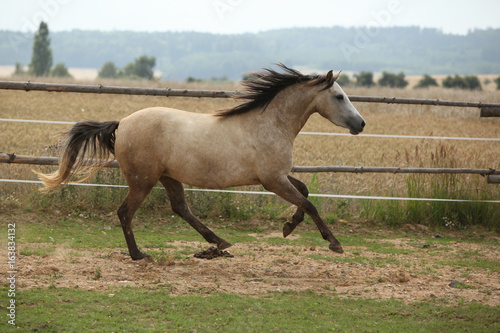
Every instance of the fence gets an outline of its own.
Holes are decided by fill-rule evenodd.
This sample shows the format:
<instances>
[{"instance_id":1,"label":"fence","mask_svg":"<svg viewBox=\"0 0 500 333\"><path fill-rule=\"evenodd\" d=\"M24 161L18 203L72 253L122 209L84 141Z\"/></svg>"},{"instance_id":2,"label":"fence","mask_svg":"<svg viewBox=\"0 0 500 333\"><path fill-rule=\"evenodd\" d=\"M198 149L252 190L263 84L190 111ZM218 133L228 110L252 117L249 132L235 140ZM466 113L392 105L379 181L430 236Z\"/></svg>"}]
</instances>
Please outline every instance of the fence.
<instances>
[{"instance_id":1,"label":"fence","mask_svg":"<svg viewBox=\"0 0 500 333\"><path fill-rule=\"evenodd\" d=\"M191 90L183 89L159 88L142 88L111 86L95 85L86 85L64 84L21 82L0 81L0 89L9 90L23 90L27 92L32 91L89 93L104 94L115 94L138 95L154 96L175 97L197 97L228 98L239 95L238 91ZM363 96L348 96L352 102L360 102L398 104L426 105L439 106L472 107L481 109L480 117L500 117L500 103L494 103L471 102L451 101L444 101L436 99L413 99L407 98Z\"/></svg>"},{"instance_id":2,"label":"fence","mask_svg":"<svg viewBox=\"0 0 500 333\"><path fill-rule=\"evenodd\" d=\"M234 91L194 90L163 88L141 88L92 85L59 84L45 83L0 81L0 89L13 90L57 92L69 92L103 94L117 94L136 95L159 96L227 98L237 96L240 92ZM367 167L335 166L314 166L310 167L294 166L291 172L307 172L311 173L324 172L376 173L391 173L395 174L408 173L449 174L475 174L487 176L488 183L500 183L500 170L488 169L424 168ZM500 103L445 101L434 99L419 99L360 96L349 96L351 101L358 102L444 106L480 108L480 117L500 117ZM5 163L47 165L58 165L58 159L53 157L41 157L10 154L0 154L0 163ZM442 139L485 140L500 141L500 139L470 138L441 138ZM33 182L33 181L14 180L0 179L0 182ZM319 196L365 198L360 196L317 195ZM386 198L393 200L407 199L412 200L423 200L418 198ZM0 121L24 121L15 119L0 119ZM118 167L117 162L109 163L109 167ZM41 120L30 120L26 122L48 122ZM50 122L52 123L71 124L71 122ZM251 193L247 191L229 191L233 192ZM450 200L448 199L422 199L426 200ZM323 134L328 135L328 133L306 133L310 134ZM372 199L385 197L365 197ZM403 136L385 136L389 137L405 137ZM256 192L262 194L266 192ZM375 135L380 137L383 135ZM411 138L417 137L407 136Z\"/></svg>"}]
</instances>

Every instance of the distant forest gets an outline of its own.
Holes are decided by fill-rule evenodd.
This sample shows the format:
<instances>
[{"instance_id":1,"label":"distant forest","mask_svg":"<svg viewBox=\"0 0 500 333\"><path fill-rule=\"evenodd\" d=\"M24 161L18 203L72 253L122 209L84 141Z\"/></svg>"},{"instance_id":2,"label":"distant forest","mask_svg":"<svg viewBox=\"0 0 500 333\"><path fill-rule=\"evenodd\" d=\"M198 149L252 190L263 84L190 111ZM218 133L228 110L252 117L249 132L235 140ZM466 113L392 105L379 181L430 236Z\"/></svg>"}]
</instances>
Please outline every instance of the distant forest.
<instances>
[{"instance_id":1,"label":"distant forest","mask_svg":"<svg viewBox=\"0 0 500 333\"><path fill-rule=\"evenodd\" d=\"M156 57L156 70L161 70L163 79L184 80L189 77L196 78L226 77L232 79L241 79L243 73L280 62L293 67L299 66L318 70L339 69L346 71L403 72L407 75L438 74L485 74L500 73L500 29L474 30L464 36L447 34L435 29L421 29L417 27L367 28L352 28L333 27L329 28L295 28L274 30L251 34L226 35L192 32L156 32L152 33L123 31L104 32L75 30L64 32L50 32L54 63L64 62L68 67L93 68L99 69L108 61L114 62L119 68L143 55ZM15 65L17 61L27 66L32 53L33 34L9 31L0 31L0 65Z\"/></svg>"}]
</instances>

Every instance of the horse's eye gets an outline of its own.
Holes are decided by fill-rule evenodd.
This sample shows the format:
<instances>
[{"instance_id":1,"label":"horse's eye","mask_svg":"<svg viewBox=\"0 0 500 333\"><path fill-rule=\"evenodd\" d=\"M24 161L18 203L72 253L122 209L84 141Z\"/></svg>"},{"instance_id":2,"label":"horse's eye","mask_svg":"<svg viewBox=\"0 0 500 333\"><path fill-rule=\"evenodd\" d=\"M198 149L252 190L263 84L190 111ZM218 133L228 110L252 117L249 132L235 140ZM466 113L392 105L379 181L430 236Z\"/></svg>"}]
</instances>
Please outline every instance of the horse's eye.
<instances>
[{"instance_id":1,"label":"horse's eye","mask_svg":"<svg viewBox=\"0 0 500 333\"><path fill-rule=\"evenodd\" d=\"M343 100L344 99L344 95L340 94L338 95L337 95L334 97L338 100Z\"/></svg>"}]
</instances>

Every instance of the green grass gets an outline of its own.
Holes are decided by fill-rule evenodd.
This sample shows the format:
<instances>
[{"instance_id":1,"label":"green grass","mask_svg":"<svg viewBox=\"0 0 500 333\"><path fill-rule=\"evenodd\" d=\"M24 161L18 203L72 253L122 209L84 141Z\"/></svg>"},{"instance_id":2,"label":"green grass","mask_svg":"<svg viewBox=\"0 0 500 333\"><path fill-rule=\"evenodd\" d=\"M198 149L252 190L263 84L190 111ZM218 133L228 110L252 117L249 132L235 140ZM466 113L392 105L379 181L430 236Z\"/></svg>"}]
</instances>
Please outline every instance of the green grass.
<instances>
[{"instance_id":1,"label":"green grass","mask_svg":"<svg viewBox=\"0 0 500 333\"><path fill-rule=\"evenodd\" d=\"M500 325L498 321L498 308L472 303L452 307L441 304L437 301L407 304L397 300L342 299L332 295L317 295L313 293L268 293L259 298L220 293L183 296L171 296L168 290L154 291L125 287L101 292L54 288L25 290L17 295L18 308L16 324L18 332L38 331L45 332L119 331L123 332L166 331L191 332L269 332L273 331L294 332L455 332L460 331L483 332L498 332ZM6 331L8 325L4 319L0 324L0 330ZM4 288L2 295L7 294Z\"/></svg>"},{"instance_id":2,"label":"green grass","mask_svg":"<svg viewBox=\"0 0 500 333\"><path fill-rule=\"evenodd\" d=\"M457 258L445 260L437 261L439 264L452 266L457 267L462 267L470 269L478 268L491 271L492 272L500 272L500 262L491 260L484 259L480 255L470 258L464 259L466 258Z\"/></svg>"},{"instance_id":3,"label":"green grass","mask_svg":"<svg viewBox=\"0 0 500 333\"><path fill-rule=\"evenodd\" d=\"M125 251L126 245L121 227L113 212L104 217L98 213L92 214L72 213L67 215L63 213L56 217L50 216L50 223L43 222L49 220L42 215L37 215L32 222L26 222L18 225L18 240L21 244L30 242L29 246L21 248L21 255L50 255L55 248L62 245L75 250L88 248L102 250L121 248ZM134 221L134 233L139 246L145 248L176 248L171 243L175 241L197 241L204 242L202 236L181 219L173 215L164 214L141 212ZM233 243L257 242L257 238L248 234L265 234L270 229L277 232L281 232L282 222L264 222L258 224L247 221L236 222L230 221L214 221L209 219L203 222L222 237ZM396 245L387 241L381 241L377 233L365 235L341 232L338 238L343 245L355 248L354 252L361 255L365 252L393 255L409 255L418 250L411 247ZM326 248L328 244L323 239L312 223L305 221L294 232L299 238L263 237L258 240L259 244L302 246L307 247L314 246ZM430 246L424 251L439 254L447 251L447 244L465 241L462 239L450 237L439 239L429 237L421 238L414 237L415 241L409 240L408 244L425 244ZM461 266L483 267L498 272L498 263L486 260L477 253L466 253L452 261ZM384 233L383 238L400 237L400 232L394 230ZM470 243L482 243L490 241L470 234L475 237L466 240ZM158 216L168 215L167 219ZM183 249L176 249L179 253Z\"/></svg>"},{"instance_id":4,"label":"green grass","mask_svg":"<svg viewBox=\"0 0 500 333\"><path fill-rule=\"evenodd\" d=\"M55 288L56 283L47 289L16 290L17 332L38 331L46 332L115 331L137 332L148 331L213 332L264 332L273 331L308 332L453 332L460 331L483 332L496 332L500 330L498 319L499 308L471 302L460 302L454 305L439 299L407 304L398 300L340 298L336 291L325 288L325 295L318 295L312 292L273 292L251 297L220 293L201 289L192 291L191 295L172 295L172 285L167 281L152 288L113 287L104 292ZM442 239L412 236L408 237L408 244L423 243L431 245L424 249L395 245L388 239L401 237L401 233L391 228L376 232L380 226L368 226L375 232L363 235L344 231L337 236L344 246L351 247L352 256L330 256L319 252L307 256L312 259L356 263L368 266L383 267L391 265L403 266L406 254L416 259L407 270L433 275L437 274L433 265L456 267L463 275L474 269L488 270L495 274L500 270L498 262L483 258L480 251L465 251L458 256L446 253L450 246L458 242L483 243L491 242L471 233L471 238L467 240L449 237ZM61 213L49 219L42 214L33 214L17 225L16 232L20 254L27 256L51 256L60 246L69 249L66 255L70 261L78 257L86 250L110 252L118 249L127 251L122 231L114 214L95 213ZM204 245L202 237L181 219L156 212L141 211L138 215L134 229L139 246L146 249L157 261L182 260L193 254L193 247L172 241L199 241ZM281 223L219 221L207 220L207 224L221 236L235 243L252 243L262 247L288 245L300 250L313 246L328 246L311 223L305 222L295 231L300 237L292 239L277 237L263 237L269 230L280 231ZM434 262L424 262L418 259L418 253L439 255ZM0 286L0 304L7 304L7 285ZM5 320L0 323L0 331L4 332L10 327ZM100 279L100 271L96 270L91 279ZM62 277L54 274L54 281ZM498 243L490 243L497 249Z\"/></svg>"},{"instance_id":5,"label":"green grass","mask_svg":"<svg viewBox=\"0 0 500 333\"><path fill-rule=\"evenodd\" d=\"M366 200L361 202L362 210L361 214L370 220L381 221L388 225L398 227L405 223L422 224L438 228L464 230L476 225L480 225L500 233L500 210L497 203L478 202L481 201L498 200L500 193L498 186L485 185L485 178L474 175L440 174L436 175L412 174L405 177L406 191L403 195L412 198L473 200L476 202L428 201L400 201ZM410 165L429 165L434 168L456 168L460 166L465 167L476 160L472 157L464 164L462 155L458 151L456 146L441 143L432 151L427 144L422 144L415 147L415 151L405 151L406 162ZM393 193L393 189L389 189L386 196L401 196L401 193Z\"/></svg>"}]
</instances>

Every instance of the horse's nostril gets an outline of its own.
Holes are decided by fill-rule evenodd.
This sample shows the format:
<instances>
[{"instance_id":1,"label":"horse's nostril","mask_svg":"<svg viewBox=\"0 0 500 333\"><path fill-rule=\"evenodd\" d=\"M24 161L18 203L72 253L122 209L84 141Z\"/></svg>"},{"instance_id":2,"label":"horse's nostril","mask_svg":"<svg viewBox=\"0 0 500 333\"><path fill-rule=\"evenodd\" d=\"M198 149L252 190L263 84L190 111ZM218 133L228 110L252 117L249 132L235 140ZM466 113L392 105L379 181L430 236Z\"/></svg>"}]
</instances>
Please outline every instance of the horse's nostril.
<instances>
[{"instance_id":1,"label":"horse's nostril","mask_svg":"<svg viewBox=\"0 0 500 333\"><path fill-rule=\"evenodd\" d=\"M361 127L364 128L366 124L364 120L363 122L362 120Z\"/></svg>"}]
</instances>

